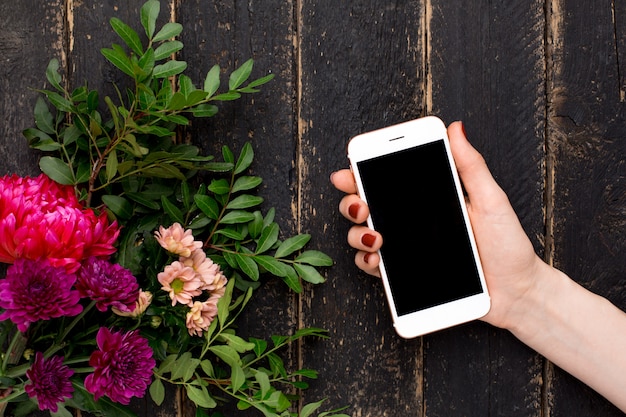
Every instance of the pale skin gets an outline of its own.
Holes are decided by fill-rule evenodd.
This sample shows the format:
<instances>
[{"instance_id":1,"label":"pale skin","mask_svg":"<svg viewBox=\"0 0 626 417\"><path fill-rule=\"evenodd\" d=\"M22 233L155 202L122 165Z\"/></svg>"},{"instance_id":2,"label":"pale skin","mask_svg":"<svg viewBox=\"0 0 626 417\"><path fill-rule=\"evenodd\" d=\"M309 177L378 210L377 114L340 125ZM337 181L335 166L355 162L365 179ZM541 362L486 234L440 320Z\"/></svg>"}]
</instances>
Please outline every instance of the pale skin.
<instances>
[{"instance_id":1,"label":"pale skin","mask_svg":"<svg viewBox=\"0 0 626 417\"><path fill-rule=\"evenodd\" d=\"M453 122L448 128L451 149L461 179L467 192L466 202L491 298L491 310L481 320L512 332L518 339L595 390L626 413L626 314L604 298L585 289L562 272L544 262L535 252L504 192L493 178L481 154L467 141L462 122ZM343 169L331 174L331 181L336 188L346 193L339 205L339 210L344 217L356 224L348 231L348 244L357 250L355 261L356 266L368 274L380 277L378 251L383 243L383 236L364 225L369 213L367 205L358 197L353 175L349 169Z\"/></svg>"}]
</instances>

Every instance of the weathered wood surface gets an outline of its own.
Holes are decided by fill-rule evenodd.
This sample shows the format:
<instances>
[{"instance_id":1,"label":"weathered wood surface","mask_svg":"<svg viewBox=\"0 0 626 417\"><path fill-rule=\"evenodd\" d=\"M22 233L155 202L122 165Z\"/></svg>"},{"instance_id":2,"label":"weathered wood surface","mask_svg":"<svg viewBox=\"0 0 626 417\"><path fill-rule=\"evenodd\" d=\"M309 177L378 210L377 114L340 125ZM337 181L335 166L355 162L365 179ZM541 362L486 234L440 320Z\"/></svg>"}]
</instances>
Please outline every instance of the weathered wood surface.
<instances>
[{"instance_id":1,"label":"weathered wood surface","mask_svg":"<svg viewBox=\"0 0 626 417\"><path fill-rule=\"evenodd\" d=\"M358 133L427 114L437 114L448 122L462 118L472 142L483 152L494 175L507 192L538 252L584 285L626 310L626 118L623 110L626 93L626 6L621 2L586 2L573 0L493 1L406 0L401 2L286 0L240 1L162 0L163 16L184 24L182 58L189 63L189 75L197 81L215 63L230 71L249 57L254 57L256 76L274 72L277 78L258 95L221 106L221 112L210 121L195 122L182 133L210 152L224 143L239 145L251 139L256 153L254 172L265 179L262 192L287 229L313 234L312 244L333 256L337 264L326 271L328 282L296 296L271 283L246 316L246 333L262 337L304 325L328 328L332 339L293 346L288 359L320 371L320 377L305 394L310 400L328 396L328 406L350 405L349 415L368 417L395 416L618 416L624 413L503 331L478 321L407 342L392 331L380 282L357 271L344 238L349 225L335 210L341 196L327 180L331 171L347 166L345 148L348 138ZM0 103L3 119L0 128L0 173L37 174L37 154L28 149L20 131L33 124L32 111L37 93L28 89L45 87L44 69L50 58L59 58L71 83L89 85L112 94L110 82L123 82L98 51L116 40L107 23L113 15L133 24L142 0L19 0L0 3L3 36L0 40ZM139 415L194 416L193 408L172 391L164 407L157 409L147 400L134 402Z\"/></svg>"}]
</instances>

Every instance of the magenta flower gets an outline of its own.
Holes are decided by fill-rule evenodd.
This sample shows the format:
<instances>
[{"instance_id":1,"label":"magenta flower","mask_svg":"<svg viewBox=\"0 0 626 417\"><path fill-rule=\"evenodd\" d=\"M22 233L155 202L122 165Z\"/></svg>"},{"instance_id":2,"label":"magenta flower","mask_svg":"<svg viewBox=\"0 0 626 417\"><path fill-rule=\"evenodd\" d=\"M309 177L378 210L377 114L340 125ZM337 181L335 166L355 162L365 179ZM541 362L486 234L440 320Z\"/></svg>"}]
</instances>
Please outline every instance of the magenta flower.
<instances>
[{"instance_id":1,"label":"magenta flower","mask_svg":"<svg viewBox=\"0 0 626 417\"><path fill-rule=\"evenodd\" d=\"M82 312L82 307L79 303L80 297L78 291L71 289L76 280L76 275L67 273L64 268L54 267L45 259L34 261L23 259L19 259L8 268L6 278L0 280L0 308L6 309L0 316L0 321L10 319L15 323L20 331L25 332L31 323L41 320L46 320L63 316L74 316Z\"/></svg>"},{"instance_id":2,"label":"magenta flower","mask_svg":"<svg viewBox=\"0 0 626 417\"><path fill-rule=\"evenodd\" d=\"M114 244L119 234L117 223L110 224L104 211L99 217L90 209L84 208L76 197L73 187L60 185L43 174L36 177L20 177L15 175L0 177L0 262L11 263L20 258L35 260L42 258L48 259L55 267L64 266L68 272L75 272L80 266L80 262L90 256L105 257L115 252Z\"/></svg>"},{"instance_id":3,"label":"magenta flower","mask_svg":"<svg viewBox=\"0 0 626 417\"><path fill-rule=\"evenodd\" d=\"M74 389L69 378L75 373L72 370L63 364L63 357L54 356L46 360L41 352L37 352L33 364L26 374L30 381L24 388L29 397L36 397L40 410L49 410L55 414L58 410L58 403L65 401L65 398L71 398Z\"/></svg>"},{"instance_id":4,"label":"magenta flower","mask_svg":"<svg viewBox=\"0 0 626 417\"><path fill-rule=\"evenodd\" d=\"M156 363L152 357L153 353L146 338L141 337L138 331L126 332L113 332L103 326L98 332L96 339L99 350L95 351L91 356L89 363L94 368L94 373L87 376L84 382L85 389L95 395L93 399L97 400L104 395L116 402L127 405L133 396L142 397L151 381L152 373Z\"/></svg>"},{"instance_id":5,"label":"magenta flower","mask_svg":"<svg viewBox=\"0 0 626 417\"><path fill-rule=\"evenodd\" d=\"M125 312L130 312L134 310L139 294L139 286L136 279L130 271L117 264L113 264L105 260L99 259L94 257L90 257L84 262L82 267L77 271L78 276L76 287L82 297L88 297L96 302L97 309L104 312L109 306L114 307L120 311Z\"/></svg>"}]
</instances>

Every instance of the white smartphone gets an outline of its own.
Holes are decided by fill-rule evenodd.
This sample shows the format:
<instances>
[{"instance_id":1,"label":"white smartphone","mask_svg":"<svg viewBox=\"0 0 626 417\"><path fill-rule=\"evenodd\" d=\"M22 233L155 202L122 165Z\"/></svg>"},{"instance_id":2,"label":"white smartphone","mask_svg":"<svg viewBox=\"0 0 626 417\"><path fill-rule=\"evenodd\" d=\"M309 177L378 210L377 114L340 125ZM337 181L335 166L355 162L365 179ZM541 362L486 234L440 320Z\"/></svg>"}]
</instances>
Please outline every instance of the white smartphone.
<instances>
[{"instance_id":1,"label":"white smartphone","mask_svg":"<svg viewBox=\"0 0 626 417\"><path fill-rule=\"evenodd\" d=\"M462 188L451 153L445 125L438 117L428 116L352 137L348 145L348 155L360 197L369 205L370 213L367 224L383 236L383 244L379 252L381 258L380 269L385 290L397 334L405 338L412 338L476 319L485 315L490 310L490 299L466 207Z\"/></svg>"}]
</instances>

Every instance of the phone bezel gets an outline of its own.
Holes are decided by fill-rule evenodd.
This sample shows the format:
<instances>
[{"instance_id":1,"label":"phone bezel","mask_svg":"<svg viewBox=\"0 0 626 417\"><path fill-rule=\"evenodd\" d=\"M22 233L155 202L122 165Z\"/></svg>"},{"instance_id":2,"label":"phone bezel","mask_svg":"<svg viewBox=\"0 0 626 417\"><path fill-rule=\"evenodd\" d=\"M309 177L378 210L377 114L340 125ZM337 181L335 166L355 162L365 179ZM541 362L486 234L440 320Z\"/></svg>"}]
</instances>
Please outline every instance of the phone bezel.
<instances>
[{"instance_id":1,"label":"phone bezel","mask_svg":"<svg viewBox=\"0 0 626 417\"><path fill-rule=\"evenodd\" d=\"M359 162L433 142L443 140L448 160L451 167L457 197L459 201L471 248L483 292L453 301L407 314L399 315L396 308L384 264L381 262L380 268L385 292L396 331L403 338L412 338L484 317L490 309L490 299L476 244L455 163L451 153L446 127L442 120L434 116L427 116L384 128L360 134L352 138L348 144L348 156L360 197L367 203L367 201L358 167ZM367 224L373 229L372 218L368 217Z\"/></svg>"}]
</instances>

